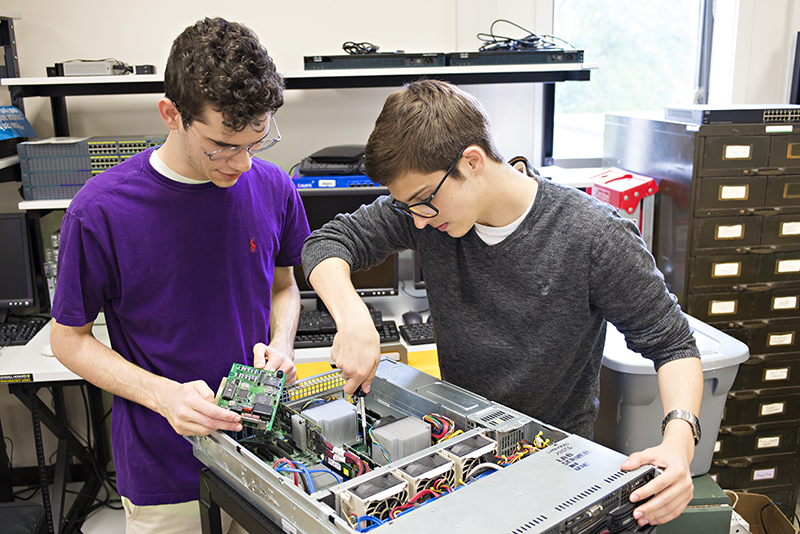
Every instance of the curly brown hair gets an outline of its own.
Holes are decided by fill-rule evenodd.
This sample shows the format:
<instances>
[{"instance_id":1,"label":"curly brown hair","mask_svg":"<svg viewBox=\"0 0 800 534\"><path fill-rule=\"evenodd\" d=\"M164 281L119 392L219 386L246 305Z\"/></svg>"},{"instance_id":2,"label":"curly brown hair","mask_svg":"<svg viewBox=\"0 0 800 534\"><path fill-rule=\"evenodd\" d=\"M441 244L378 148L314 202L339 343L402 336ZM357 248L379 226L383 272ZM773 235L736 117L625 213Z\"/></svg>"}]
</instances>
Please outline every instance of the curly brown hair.
<instances>
[{"instance_id":1,"label":"curly brown hair","mask_svg":"<svg viewBox=\"0 0 800 534\"><path fill-rule=\"evenodd\" d=\"M260 124L265 114L273 114L283 103L284 80L277 72L274 63L254 32L242 24L227 21L221 18L206 18L188 27L174 40L165 69L165 93L178 106L183 118L189 124L195 120L202 122L205 106L222 113L224 126L238 132L247 126Z\"/></svg>"}]
</instances>

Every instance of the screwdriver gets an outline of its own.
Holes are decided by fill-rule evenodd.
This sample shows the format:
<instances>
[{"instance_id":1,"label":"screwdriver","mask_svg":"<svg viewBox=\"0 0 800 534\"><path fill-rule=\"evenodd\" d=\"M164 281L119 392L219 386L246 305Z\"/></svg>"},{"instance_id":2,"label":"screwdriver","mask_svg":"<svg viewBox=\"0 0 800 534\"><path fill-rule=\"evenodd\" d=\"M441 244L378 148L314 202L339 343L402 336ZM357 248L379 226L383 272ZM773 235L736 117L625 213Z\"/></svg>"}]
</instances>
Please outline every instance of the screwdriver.
<instances>
[{"instance_id":1,"label":"screwdriver","mask_svg":"<svg viewBox=\"0 0 800 534\"><path fill-rule=\"evenodd\" d=\"M363 390L360 385L354 393L354 397L358 398L358 409L360 416L362 425L364 442L365 446L368 442L368 438L366 417L365 406L365 398L367 394Z\"/></svg>"}]
</instances>

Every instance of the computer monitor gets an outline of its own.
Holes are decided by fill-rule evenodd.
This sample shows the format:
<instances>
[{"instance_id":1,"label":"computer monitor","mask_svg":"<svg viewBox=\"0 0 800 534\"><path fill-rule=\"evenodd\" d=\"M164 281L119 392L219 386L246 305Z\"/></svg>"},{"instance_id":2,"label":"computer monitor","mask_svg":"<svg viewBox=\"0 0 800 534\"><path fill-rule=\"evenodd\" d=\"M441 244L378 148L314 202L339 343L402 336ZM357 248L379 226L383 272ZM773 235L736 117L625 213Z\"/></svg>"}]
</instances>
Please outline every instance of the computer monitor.
<instances>
[{"instance_id":1,"label":"computer monitor","mask_svg":"<svg viewBox=\"0 0 800 534\"><path fill-rule=\"evenodd\" d=\"M36 288L35 284L32 249L29 234L27 216L23 213L0 213L0 259L0 322L6 322L10 308L29 308L35 305Z\"/></svg>"},{"instance_id":2,"label":"computer monitor","mask_svg":"<svg viewBox=\"0 0 800 534\"><path fill-rule=\"evenodd\" d=\"M367 188L346 188L326 189L312 188L299 190L304 205L310 228L313 231L320 228L340 213L352 213L365 204L369 204L379 197L389 194L388 189L381 187L369 187ZM350 276L357 293L362 297L385 296L397 296L399 289L399 252L387 257L382 263L364 271L354 271ZM316 292L306 282L302 267L295 266L295 276L300 290L301 298L317 298Z\"/></svg>"}]
</instances>

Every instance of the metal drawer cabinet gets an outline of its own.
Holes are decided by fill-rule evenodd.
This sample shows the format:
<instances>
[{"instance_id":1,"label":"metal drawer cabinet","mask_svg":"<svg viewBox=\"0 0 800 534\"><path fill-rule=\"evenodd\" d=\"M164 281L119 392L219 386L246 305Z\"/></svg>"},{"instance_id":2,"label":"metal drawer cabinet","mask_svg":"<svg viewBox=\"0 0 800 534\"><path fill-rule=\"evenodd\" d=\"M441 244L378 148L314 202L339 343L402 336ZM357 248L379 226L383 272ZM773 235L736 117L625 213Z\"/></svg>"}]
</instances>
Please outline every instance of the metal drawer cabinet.
<instances>
[{"instance_id":1,"label":"metal drawer cabinet","mask_svg":"<svg viewBox=\"0 0 800 534\"><path fill-rule=\"evenodd\" d=\"M796 388L787 388L787 390L774 389L768 390L730 391L725 406L721 426L731 426L749 424L755 424L780 421L791 421L800 420L800 391Z\"/></svg>"},{"instance_id":2,"label":"metal drawer cabinet","mask_svg":"<svg viewBox=\"0 0 800 534\"><path fill-rule=\"evenodd\" d=\"M757 425L747 425L728 427L721 427L715 445L714 460L742 457L747 457L789 453L794 454L798 452L798 427L796 422L783 422Z\"/></svg>"}]
</instances>

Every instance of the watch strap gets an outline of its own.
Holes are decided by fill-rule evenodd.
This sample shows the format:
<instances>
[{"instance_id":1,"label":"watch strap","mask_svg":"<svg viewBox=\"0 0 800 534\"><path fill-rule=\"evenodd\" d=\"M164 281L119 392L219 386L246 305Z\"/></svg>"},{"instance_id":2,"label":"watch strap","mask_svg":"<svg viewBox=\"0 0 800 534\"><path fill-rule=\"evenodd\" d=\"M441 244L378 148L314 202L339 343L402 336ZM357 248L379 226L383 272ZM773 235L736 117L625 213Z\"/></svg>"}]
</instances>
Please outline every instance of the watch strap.
<instances>
[{"instance_id":1,"label":"watch strap","mask_svg":"<svg viewBox=\"0 0 800 534\"><path fill-rule=\"evenodd\" d=\"M692 413L686 410L677 409L670 412L665 416L662 422L662 437L664 434L667 423L673 419L682 419L688 422L692 429L695 443L695 447L700 442L701 436L701 430L698 418Z\"/></svg>"}]
</instances>

